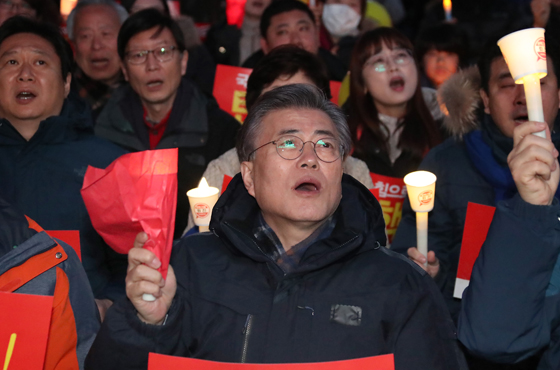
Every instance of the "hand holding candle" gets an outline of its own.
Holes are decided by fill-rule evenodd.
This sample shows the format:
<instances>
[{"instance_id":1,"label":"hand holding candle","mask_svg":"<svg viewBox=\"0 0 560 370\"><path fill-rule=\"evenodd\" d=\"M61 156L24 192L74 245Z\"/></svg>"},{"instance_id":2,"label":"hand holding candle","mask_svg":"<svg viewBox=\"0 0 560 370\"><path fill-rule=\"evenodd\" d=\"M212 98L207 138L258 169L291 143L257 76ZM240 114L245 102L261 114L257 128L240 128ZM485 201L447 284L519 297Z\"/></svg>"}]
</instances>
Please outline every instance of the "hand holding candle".
<instances>
[{"instance_id":1,"label":"hand holding candle","mask_svg":"<svg viewBox=\"0 0 560 370\"><path fill-rule=\"evenodd\" d=\"M208 186L207 180L203 177L200 182L198 187L190 190L187 193L191 207L195 225L197 225L201 232L209 231L209 225L213 208L219 197L219 189L217 188Z\"/></svg>"},{"instance_id":2,"label":"hand holding candle","mask_svg":"<svg viewBox=\"0 0 560 370\"><path fill-rule=\"evenodd\" d=\"M529 121L544 122L544 118L540 84L540 79L547 75L547 66L544 33L544 29L540 28L529 28L509 34L498 41L498 45L500 48L516 84L523 84L524 86ZM542 137L546 137L544 130L535 134Z\"/></svg>"},{"instance_id":3,"label":"hand holding candle","mask_svg":"<svg viewBox=\"0 0 560 370\"><path fill-rule=\"evenodd\" d=\"M417 247L419 252L426 257L428 253L428 240L427 236L428 222L428 212L432 210L434 205L436 176L432 173L427 171L415 171L405 176L404 181L407 187L407 191L411 206L412 209L416 212L417 222Z\"/></svg>"}]
</instances>

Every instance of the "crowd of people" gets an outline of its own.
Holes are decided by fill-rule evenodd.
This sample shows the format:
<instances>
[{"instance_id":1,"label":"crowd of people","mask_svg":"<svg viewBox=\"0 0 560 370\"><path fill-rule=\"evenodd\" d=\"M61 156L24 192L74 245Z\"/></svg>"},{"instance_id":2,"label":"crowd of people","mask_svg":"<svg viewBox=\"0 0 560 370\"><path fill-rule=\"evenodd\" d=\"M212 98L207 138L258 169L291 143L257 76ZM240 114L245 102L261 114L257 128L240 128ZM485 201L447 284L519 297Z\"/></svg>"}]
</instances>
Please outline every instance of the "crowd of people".
<instances>
[{"instance_id":1,"label":"crowd of people","mask_svg":"<svg viewBox=\"0 0 560 370\"><path fill-rule=\"evenodd\" d=\"M166 0L80 0L64 20L55 2L43 0L0 0L0 291L54 296L44 369L147 369L149 352L225 362L258 363L324 362L393 354L396 369L560 369L560 200L558 150L560 146L560 33L560 0L530 0L453 3L453 18L445 20L441 2L394 0L245 0L243 17L234 24L212 12L210 29L202 35L197 24L208 19L193 11L190 1L180 3L185 14L173 14ZM139 233L127 256L114 251L95 230L80 193L87 167L105 168L125 153L178 147L178 190L173 251L165 280L158 270L162 261L143 245L150 242L147 233ZM530 122L523 85L515 83L496 40L518 29L545 27L547 75L540 80L544 122ZM424 169L437 175L435 205L429 216L427 256L416 249L416 220L408 198L402 198L402 211L394 210L395 235L389 235L385 205L377 195L379 177L401 183L405 174ZM453 297L469 201L497 208L462 300ZM244 99L248 114L243 124L219 106L213 95L223 81L215 80L216 65L251 68ZM222 194L213 209L209 232L197 232L185 192L197 186L202 176ZM79 230L80 255L62 240L51 238L44 230ZM337 105L333 103L332 80L342 83Z\"/></svg>"}]
</instances>

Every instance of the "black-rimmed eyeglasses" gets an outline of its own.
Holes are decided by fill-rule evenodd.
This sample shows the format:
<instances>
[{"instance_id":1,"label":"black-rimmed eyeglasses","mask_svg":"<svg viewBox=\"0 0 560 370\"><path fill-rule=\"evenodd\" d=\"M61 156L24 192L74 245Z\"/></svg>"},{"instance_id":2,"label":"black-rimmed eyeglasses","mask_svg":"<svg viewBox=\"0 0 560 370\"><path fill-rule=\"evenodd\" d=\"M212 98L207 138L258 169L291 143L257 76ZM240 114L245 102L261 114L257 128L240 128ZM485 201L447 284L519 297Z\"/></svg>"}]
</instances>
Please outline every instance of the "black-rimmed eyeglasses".
<instances>
[{"instance_id":1,"label":"black-rimmed eyeglasses","mask_svg":"<svg viewBox=\"0 0 560 370\"><path fill-rule=\"evenodd\" d=\"M297 136L283 136L278 139L264 144L255 149L249 154L248 159L251 159L252 155L258 150L269 144L273 144L276 146L276 150L279 156L287 160L294 160L298 158L302 155L305 143L313 143L313 148L315 153L320 160L327 163L333 162L340 158L343 152L340 143L335 138L329 137L318 139L316 142L310 141L305 142Z\"/></svg>"},{"instance_id":2,"label":"black-rimmed eyeglasses","mask_svg":"<svg viewBox=\"0 0 560 370\"><path fill-rule=\"evenodd\" d=\"M137 65L142 64L146 61L149 53L153 53L154 57L160 62L166 62L172 59L174 55L174 52L177 48L174 46L170 46L168 47L160 47L155 49L149 50L133 50L126 53L126 60L131 64Z\"/></svg>"}]
</instances>

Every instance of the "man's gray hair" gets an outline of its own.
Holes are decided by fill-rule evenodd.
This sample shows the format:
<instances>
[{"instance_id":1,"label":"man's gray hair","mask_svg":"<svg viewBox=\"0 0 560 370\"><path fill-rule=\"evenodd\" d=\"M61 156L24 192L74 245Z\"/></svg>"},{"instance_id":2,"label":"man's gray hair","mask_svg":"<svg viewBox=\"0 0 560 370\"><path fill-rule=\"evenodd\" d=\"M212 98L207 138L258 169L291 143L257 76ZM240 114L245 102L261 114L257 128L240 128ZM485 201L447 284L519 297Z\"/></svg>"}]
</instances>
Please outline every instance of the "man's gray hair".
<instances>
[{"instance_id":1,"label":"man's gray hair","mask_svg":"<svg viewBox=\"0 0 560 370\"><path fill-rule=\"evenodd\" d=\"M115 9L120 21L121 26L128 17L128 13L124 7L113 0L79 0L74 8L69 15L66 22L67 26L67 30L68 36L70 40L74 41L74 33L75 19L77 14L85 7L89 5L107 5L111 6Z\"/></svg>"},{"instance_id":2,"label":"man's gray hair","mask_svg":"<svg viewBox=\"0 0 560 370\"><path fill-rule=\"evenodd\" d=\"M315 86L306 84L292 84L279 87L267 92L258 98L248 115L239 133L236 148L240 162L251 160L250 155L257 146L256 140L261 130L261 125L266 115L275 111L287 109L310 109L319 110L325 113L335 125L342 148L342 160L350 153L352 143L349 129L347 124L345 115L340 108L328 100L322 91Z\"/></svg>"}]
</instances>

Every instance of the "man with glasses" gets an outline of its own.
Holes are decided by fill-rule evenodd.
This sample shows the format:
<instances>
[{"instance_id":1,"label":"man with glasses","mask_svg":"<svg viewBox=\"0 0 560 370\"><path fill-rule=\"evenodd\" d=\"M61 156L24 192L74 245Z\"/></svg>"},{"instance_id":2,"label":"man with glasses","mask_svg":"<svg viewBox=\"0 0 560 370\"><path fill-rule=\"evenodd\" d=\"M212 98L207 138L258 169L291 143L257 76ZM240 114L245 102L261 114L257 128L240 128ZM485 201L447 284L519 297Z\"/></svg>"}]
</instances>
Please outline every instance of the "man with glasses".
<instances>
[{"instance_id":1,"label":"man with glasses","mask_svg":"<svg viewBox=\"0 0 560 370\"><path fill-rule=\"evenodd\" d=\"M155 9L147 9L136 13L127 19L121 28L118 38L118 52L121 59L123 75L128 83L116 90L96 121L95 131L98 136L105 138L131 151L139 151L152 149L179 148L178 189L178 202L175 229L175 236L179 237L187 224L189 205L185 192L197 186L209 161L217 157L235 145L235 138L239 125L234 118L218 108L212 97L206 96L184 77L189 57L184 45L182 31L173 20Z\"/></svg>"},{"instance_id":2,"label":"man with glasses","mask_svg":"<svg viewBox=\"0 0 560 370\"><path fill-rule=\"evenodd\" d=\"M4 23L7 19L13 16L18 15L33 18L37 17L36 10L29 3L23 0L0 0L0 24Z\"/></svg>"},{"instance_id":3,"label":"man with glasses","mask_svg":"<svg viewBox=\"0 0 560 370\"><path fill-rule=\"evenodd\" d=\"M149 352L227 362L271 363L331 361L394 353L396 369L463 369L463 361L454 336L453 326L442 299L430 277L413 263L387 249L383 217L379 203L363 185L343 172L343 161L351 149L351 138L344 114L313 85L297 84L278 87L262 95L250 111L238 137L237 146L242 172L234 178L214 208L209 232L183 238L175 247L166 281L156 270L160 263L154 254L142 247L147 241L147 235L140 232L130 253L127 280L127 297L110 310L86 361L86 369L146 369ZM144 293L153 294L156 300L149 303L141 299Z\"/></svg>"}]
</instances>

